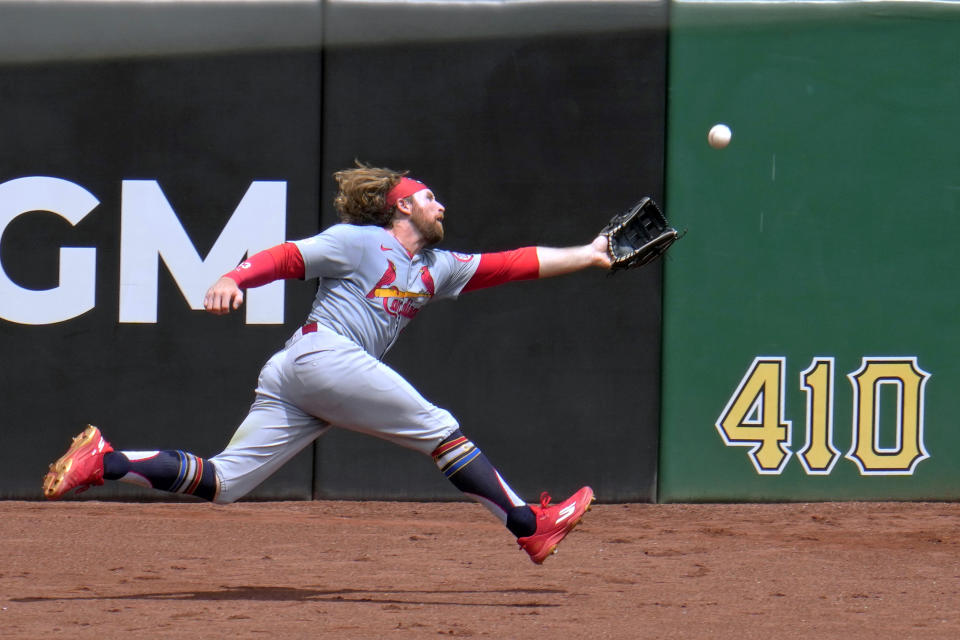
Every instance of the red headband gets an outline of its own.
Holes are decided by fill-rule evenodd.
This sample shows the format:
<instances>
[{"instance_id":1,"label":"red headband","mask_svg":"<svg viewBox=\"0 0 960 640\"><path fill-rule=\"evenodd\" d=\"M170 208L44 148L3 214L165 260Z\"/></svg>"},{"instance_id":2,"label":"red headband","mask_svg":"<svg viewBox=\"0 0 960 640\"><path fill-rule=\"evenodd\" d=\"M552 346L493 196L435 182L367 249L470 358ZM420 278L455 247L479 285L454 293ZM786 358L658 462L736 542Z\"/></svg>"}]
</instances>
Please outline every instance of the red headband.
<instances>
[{"instance_id":1,"label":"red headband","mask_svg":"<svg viewBox=\"0 0 960 640\"><path fill-rule=\"evenodd\" d=\"M390 190L386 196L386 210L390 210L400 199L405 198L417 192L428 188L423 182L402 176L399 183Z\"/></svg>"}]
</instances>

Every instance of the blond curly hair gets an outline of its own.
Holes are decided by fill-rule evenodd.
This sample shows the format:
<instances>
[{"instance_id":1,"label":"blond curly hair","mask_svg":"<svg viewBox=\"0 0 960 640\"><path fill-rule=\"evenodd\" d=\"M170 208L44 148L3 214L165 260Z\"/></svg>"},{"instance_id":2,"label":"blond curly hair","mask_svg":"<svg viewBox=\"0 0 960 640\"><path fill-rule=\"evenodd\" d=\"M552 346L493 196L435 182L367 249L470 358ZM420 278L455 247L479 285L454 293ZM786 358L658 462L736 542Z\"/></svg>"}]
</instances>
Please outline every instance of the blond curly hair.
<instances>
[{"instance_id":1,"label":"blond curly hair","mask_svg":"<svg viewBox=\"0 0 960 640\"><path fill-rule=\"evenodd\" d=\"M388 228L392 222L395 206L388 209L386 205L386 195L409 172L371 166L355 160L356 167L335 172L333 176L338 186L338 192L333 201L334 207L342 222L357 225L374 225Z\"/></svg>"}]
</instances>

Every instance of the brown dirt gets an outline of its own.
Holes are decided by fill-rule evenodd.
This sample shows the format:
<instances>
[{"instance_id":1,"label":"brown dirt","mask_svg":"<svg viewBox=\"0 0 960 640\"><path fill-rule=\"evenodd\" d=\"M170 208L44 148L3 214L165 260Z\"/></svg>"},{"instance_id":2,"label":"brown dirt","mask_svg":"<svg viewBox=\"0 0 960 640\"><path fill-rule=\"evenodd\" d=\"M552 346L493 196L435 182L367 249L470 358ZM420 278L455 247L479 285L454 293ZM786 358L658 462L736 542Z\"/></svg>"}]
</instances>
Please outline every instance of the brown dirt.
<instances>
[{"instance_id":1,"label":"brown dirt","mask_svg":"<svg viewBox=\"0 0 960 640\"><path fill-rule=\"evenodd\" d=\"M864 503L736 505L598 505L543 566L533 565L486 510L472 503L307 502L245 503L222 507L205 504L143 504L94 502L41 503L0 501L0 537L5 551L0 569L0 634L4 638L70 637L75 638L431 638L435 637L558 638L808 639L959 638L960 629L960 504Z\"/></svg>"}]
</instances>

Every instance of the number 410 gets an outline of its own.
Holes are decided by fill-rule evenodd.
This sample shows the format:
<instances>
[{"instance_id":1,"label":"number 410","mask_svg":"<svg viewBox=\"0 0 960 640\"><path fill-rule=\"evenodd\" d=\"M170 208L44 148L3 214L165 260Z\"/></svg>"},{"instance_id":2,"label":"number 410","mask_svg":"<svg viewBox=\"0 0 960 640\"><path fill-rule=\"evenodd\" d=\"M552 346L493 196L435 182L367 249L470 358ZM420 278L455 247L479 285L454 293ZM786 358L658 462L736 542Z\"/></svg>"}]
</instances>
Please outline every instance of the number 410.
<instances>
[{"instance_id":1,"label":"number 410","mask_svg":"<svg viewBox=\"0 0 960 640\"><path fill-rule=\"evenodd\" d=\"M919 462L929 457L923 442L925 384L931 375L919 368L916 357L863 357L861 367L847 376L853 387L852 445L845 457L857 464L862 475L911 475ZM790 456L792 424L784 415L786 357L761 357L755 358L715 424L726 445L752 447L748 455L759 474L781 474ZM800 387L806 394L806 442L796 455L808 474L825 475L831 472L840 455L833 443L834 383L834 357L815 357L808 368L800 373ZM896 393L895 445L885 447L880 444L881 398L885 392Z\"/></svg>"}]
</instances>

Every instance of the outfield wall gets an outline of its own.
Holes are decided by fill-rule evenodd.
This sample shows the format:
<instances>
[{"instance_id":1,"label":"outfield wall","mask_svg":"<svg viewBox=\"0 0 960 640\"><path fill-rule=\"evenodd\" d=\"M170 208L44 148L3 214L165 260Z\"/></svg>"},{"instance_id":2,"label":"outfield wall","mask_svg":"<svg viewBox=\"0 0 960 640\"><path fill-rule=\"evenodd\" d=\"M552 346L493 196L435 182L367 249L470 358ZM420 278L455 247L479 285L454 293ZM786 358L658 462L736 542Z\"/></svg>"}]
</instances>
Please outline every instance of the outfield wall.
<instances>
[{"instance_id":1,"label":"outfield wall","mask_svg":"<svg viewBox=\"0 0 960 640\"><path fill-rule=\"evenodd\" d=\"M206 456L217 452L246 411L261 363L298 326L312 295L312 284L290 283L250 302L253 313L215 319L195 310L197 291L263 241L308 235L332 223L330 173L356 158L413 169L436 189L449 209L447 248L484 251L535 243L583 242L613 212L645 193L662 200L672 221L690 231L665 262L661 313L661 265L612 278L586 273L548 282L516 284L434 307L408 329L389 361L435 402L450 409L522 494L533 499L543 487L559 495L589 481L604 501L955 499L955 357L949 330L957 311L949 276L960 196L958 141L960 11L948 3L672 3L668 77L667 5L662 2L387 3L334 0L328 2L62 3L9 2L0 4L0 118L4 124L0 162L0 259L6 279L0 299L3 406L0 497L36 498L44 469L85 421L100 423L120 448L188 448ZM371 439L333 431L254 493L253 498L457 499L426 459ZM717 121L733 127L732 145L720 151L706 146L706 131ZM150 497L145 491L111 484L93 497ZM34 295L60 286L73 292L65 298Z\"/></svg>"},{"instance_id":2,"label":"outfield wall","mask_svg":"<svg viewBox=\"0 0 960 640\"><path fill-rule=\"evenodd\" d=\"M955 499L960 493L958 410L960 375L960 344L952 330L959 311L953 276L960 205L960 9L947 3L676 3L672 5L666 207L674 221L690 230L670 258L665 278L664 383L659 496L662 501L890 499ZM727 149L714 150L705 143L708 129L719 121L731 126L734 138Z\"/></svg>"},{"instance_id":3,"label":"outfield wall","mask_svg":"<svg viewBox=\"0 0 960 640\"><path fill-rule=\"evenodd\" d=\"M247 313L218 319L198 311L204 288L260 245L310 235L333 222L331 173L359 159L413 171L432 186L448 208L446 248L486 252L531 244L566 245L588 242L608 218L645 194L662 198L665 99L666 11L665 2L384 3L335 0L328 2L136 2L0 3L0 122L4 123L0 161L0 211L3 215L0 331L4 420L0 432L0 497L39 498L42 473L86 422L98 423L118 449L186 448L206 457L220 451L250 405L259 368L304 319L315 284L290 282L247 300ZM518 491L533 502L544 488L559 496L590 482L603 500L655 500L659 413L660 266L613 280L596 271L540 283L518 283L434 306L409 327L389 361L436 403L451 410ZM369 438L333 431L255 492L251 498L460 498L427 458ZM150 497L151 493L112 483L87 497Z\"/></svg>"}]
</instances>

